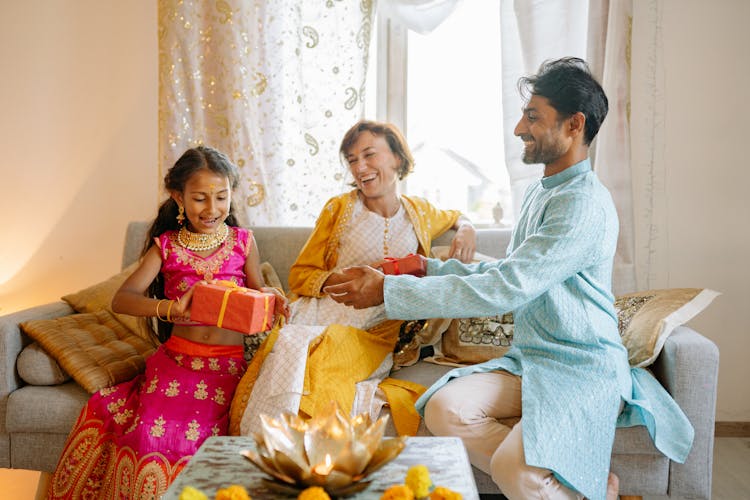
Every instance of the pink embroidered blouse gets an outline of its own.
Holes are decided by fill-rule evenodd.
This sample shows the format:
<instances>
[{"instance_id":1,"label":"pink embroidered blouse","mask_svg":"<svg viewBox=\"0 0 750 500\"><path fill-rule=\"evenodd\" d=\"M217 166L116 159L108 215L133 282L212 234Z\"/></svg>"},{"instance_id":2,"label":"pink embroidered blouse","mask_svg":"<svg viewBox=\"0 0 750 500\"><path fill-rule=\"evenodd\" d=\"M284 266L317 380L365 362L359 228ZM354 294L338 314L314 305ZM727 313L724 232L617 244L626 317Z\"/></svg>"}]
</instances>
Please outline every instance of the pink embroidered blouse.
<instances>
[{"instance_id":1,"label":"pink embroidered blouse","mask_svg":"<svg viewBox=\"0 0 750 500\"><path fill-rule=\"evenodd\" d=\"M246 276L244 270L244 265L250 249L248 242L252 234L250 230L244 228L229 226L230 230L226 240L217 250L207 257L203 257L181 246L177 239L178 231L170 230L161 234L155 241L161 251L162 263L161 272L164 278L164 290L167 298L175 300L181 297L196 282L206 279L224 280L231 281L240 286L246 286Z\"/></svg>"}]
</instances>

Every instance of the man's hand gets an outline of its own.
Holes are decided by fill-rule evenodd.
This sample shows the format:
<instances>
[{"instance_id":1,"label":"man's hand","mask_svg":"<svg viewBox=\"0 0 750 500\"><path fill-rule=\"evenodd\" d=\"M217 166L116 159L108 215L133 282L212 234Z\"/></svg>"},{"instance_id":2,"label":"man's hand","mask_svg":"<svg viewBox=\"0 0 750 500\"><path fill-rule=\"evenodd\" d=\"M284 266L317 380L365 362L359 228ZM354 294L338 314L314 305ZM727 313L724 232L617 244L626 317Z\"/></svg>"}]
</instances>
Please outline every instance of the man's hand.
<instances>
[{"instance_id":1,"label":"man's hand","mask_svg":"<svg viewBox=\"0 0 750 500\"><path fill-rule=\"evenodd\" d=\"M346 277L346 281L339 284L327 286L323 288L323 292L329 294L334 301L359 309L375 306L384 303L383 289L384 285L384 274L368 266L357 266L343 269L341 272Z\"/></svg>"}]
</instances>

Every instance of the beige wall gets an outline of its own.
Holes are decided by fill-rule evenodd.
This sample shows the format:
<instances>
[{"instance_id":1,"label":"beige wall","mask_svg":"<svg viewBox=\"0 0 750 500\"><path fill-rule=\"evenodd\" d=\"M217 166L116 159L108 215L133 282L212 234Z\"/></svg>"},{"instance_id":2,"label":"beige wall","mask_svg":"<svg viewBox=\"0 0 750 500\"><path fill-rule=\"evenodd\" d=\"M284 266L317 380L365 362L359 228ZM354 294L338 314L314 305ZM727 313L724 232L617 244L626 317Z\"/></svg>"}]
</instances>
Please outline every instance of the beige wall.
<instances>
[{"instance_id":1,"label":"beige wall","mask_svg":"<svg viewBox=\"0 0 750 500\"><path fill-rule=\"evenodd\" d=\"M24 2L2 1L0 23L0 140L3 144L0 206L5 234L0 241L0 314L58 299L63 294L100 281L118 270L124 229L127 220L152 218L158 198L157 150L158 60L156 2L31 0ZM710 287L724 294L690 324L720 345L721 357L718 419L750 421L750 392L746 389L750 374L750 329L746 312L750 307L750 267L745 260L750 251L748 225L750 172L745 151L750 143L750 99L750 59L744 51L750 46L750 3L740 0L663 0L658 2L663 51L659 59L665 121L654 132L659 139L658 152L663 158L664 183L653 187L660 214L655 236L653 261L659 264L653 283L657 287L687 286ZM638 106L638 89L634 90L633 127L639 127L648 111ZM646 55L647 38L634 42L634 66ZM649 2L638 2L634 24L634 35L639 37L639 18ZM642 164L646 153L634 143L634 165ZM636 190L647 189L643 172L635 172ZM636 205L636 220L642 225L645 206ZM643 226L639 227L639 249L643 250Z\"/></svg>"},{"instance_id":2,"label":"beige wall","mask_svg":"<svg viewBox=\"0 0 750 500\"><path fill-rule=\"evenodd\" d=\"M635 172L635 199L643 201L636 208L638 262L653 261L651 287L707 287L723 293L705 311L688 324L719 345L721 359L717 419L723 421L750 421L750 364L747 360L750 352L750 265L747 257L750 253L750 210L748 152L750 144L750 58L746 52L750 44L750 3L743 0L725 0L710 2L699 0L659 0L655 2L635 2L633 57L634 81L644 76L638 73L648 66L647 55L653 48L650 31L642 25L652 7L656 6L659 32L663 45L655 54L657 62L656 81L657 105L655 110L643 105L649 100L646 86L634 87L632 121L635 136L645 140L633 143L633 165L643 167L652 155L658 165L653 185L644 169ZM650 234L645 224L649 210L653 210L658 223ZM655 128L643 131L653 113L660 118ZM650 151L644 143L653 132L657 147ZM651 187L654 191L651 206L643 202Z\"/></svg>"},{"instance_id":3,"label":"beige wall","mask_svg":"<svg viewBox=\"0 0 750 500\"><path fill-rule=\"evenodd\" d=\"M111 0L33 0L18 2L2 0L0 10L0 140L2 144L0 212L4 218L0 249L0 314L58 299L62 295L97 282L118 271L126 221L153 217L158 199L157 158L158 56L156 1L123 2Z\"/></svg>"}]
</instances>

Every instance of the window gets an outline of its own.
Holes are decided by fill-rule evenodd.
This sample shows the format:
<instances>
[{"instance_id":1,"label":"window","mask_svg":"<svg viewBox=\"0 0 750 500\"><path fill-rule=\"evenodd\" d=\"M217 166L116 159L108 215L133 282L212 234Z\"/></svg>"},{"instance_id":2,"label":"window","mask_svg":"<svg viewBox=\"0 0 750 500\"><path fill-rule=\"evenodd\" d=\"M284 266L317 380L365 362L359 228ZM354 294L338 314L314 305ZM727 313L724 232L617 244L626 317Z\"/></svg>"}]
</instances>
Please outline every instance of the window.
<instances>
[{"instance_id":1,"label":"window","mask_svg":"<svg viewBox=\"0 0 750 500\"><path fill-rule=\"evenodd\" d=\"M500 24L500 6L496 1L461 2L450 16L429 34L412 32L388 19L378 19L378 27L371 43L371 60L368 89L376 86L377 92L368 91L365 115L393 122L403 129L415 158L415 170L404 182L403 191L408 194L423 196L441 208L456 208L465 213L478 225L508 225L512 223L511 198L503 144Z\"/></svg>"}]
</instances>

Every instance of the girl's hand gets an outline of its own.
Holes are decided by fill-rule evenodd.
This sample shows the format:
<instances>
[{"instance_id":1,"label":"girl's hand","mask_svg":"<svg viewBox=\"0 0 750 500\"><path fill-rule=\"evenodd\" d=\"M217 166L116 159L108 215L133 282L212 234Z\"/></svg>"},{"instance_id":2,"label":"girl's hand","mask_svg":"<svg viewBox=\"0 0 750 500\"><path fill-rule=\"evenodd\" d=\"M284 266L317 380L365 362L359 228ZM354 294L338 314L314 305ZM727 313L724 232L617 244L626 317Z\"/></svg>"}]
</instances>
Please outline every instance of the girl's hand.
<instances>
[{"instance_id":1,"label":"girl's hand","mask_svg":"<svg viewBox=\"0 0 750 500\"><path fill-rule=\"evenodd\" d=\"M175 322L185 323L190 321L190 311L193 293L196 285L201 284L207 284L207 281L203 280L196 283L188 289L188 291L181 297L173 302L169 317L170 321Z\"/></svg>"},{"instance_id":2,"label":"girl's hand","mask_svg":"<svg viewBox=\"0 0 750 500\"><path fill-rule=\"evenodd\" d=\"M464 223L459 226L451 243L449 258L455 258L465 263L470 263L473 259L476 248L476 231L472 224L468 223Z\"/></svg>"},{"instance_id":3,"label":"girl's hand","mask_svg":"<svg viewBox=\"0 0 750 500\"><path fill-rule=\"evenodd\" d=\"M290 314L287 297L281 291L276 288L268 287L262 287L260 291L267 293L271 293L275 295L274 312L275 317L283 315L286 321L289 321Z\"/></svg>"}]
</instances>

